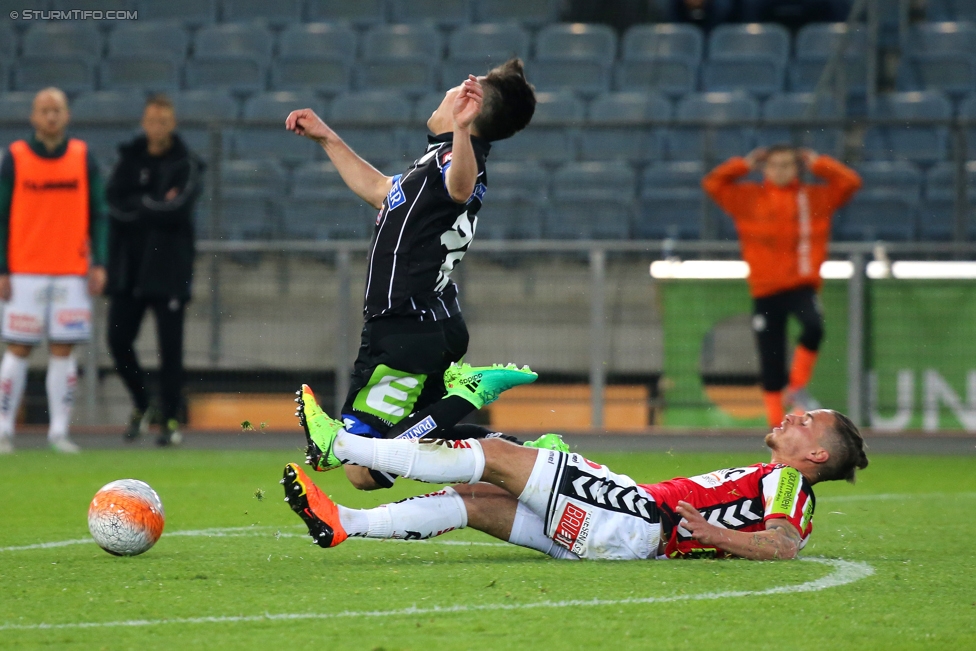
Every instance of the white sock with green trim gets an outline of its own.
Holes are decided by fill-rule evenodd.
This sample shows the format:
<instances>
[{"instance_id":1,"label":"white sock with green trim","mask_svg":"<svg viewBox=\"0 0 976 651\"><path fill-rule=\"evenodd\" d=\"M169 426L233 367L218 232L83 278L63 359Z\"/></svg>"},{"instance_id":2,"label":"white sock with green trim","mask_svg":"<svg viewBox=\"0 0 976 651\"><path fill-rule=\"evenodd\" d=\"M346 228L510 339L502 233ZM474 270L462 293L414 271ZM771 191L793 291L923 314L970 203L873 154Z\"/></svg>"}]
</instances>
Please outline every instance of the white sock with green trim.
<instances>
[{"instance_id":1,"label":"white sock with green trim","mask_svg":"<svg viewBox=\"0 0 976 651\"><path fill-rule=\"evenodd\" d=\"M349 463L429 483L453 483L458 482L475 483L481 480L485 465L484 453L480 443L475 439L453 441L447 440L419 443L415 440L375 439L354 435L343 430L338 433L333 445L333 453L344 463Z\"/></svg>"},{"instance_id":2,"label":"white sock with green trim","mask_svg":"<svg viewBox=\"0 0 976 651\"><path fill-rule=\"evenodd\" d=\"M448 487L443 490L366 510L357 510L338 506L340 522L347 535L381 539L402 539L411 540L432 538L452 530L467 527L467 512L463 500L457 492Z\"/></svg>"}]
</instances>

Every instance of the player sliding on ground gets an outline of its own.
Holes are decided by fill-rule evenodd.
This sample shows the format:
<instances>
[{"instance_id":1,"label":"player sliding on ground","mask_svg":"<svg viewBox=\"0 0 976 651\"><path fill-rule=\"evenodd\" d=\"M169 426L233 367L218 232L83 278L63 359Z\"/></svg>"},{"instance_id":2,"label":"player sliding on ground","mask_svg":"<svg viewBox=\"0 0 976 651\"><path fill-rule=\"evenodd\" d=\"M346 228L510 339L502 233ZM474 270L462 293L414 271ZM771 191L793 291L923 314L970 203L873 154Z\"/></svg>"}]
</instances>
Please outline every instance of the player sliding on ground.
<instances>
[{"instance_id":1,"label":"player sliding on ground","mask_svg":"<svg viewBox=\"0 0 976 651\"><path fill-rule=\"evenodd\" d=\"M402 175L386 176L360 157L309 108L291 112L286 120L286 129L320 143L349 189L378 211L368 258L362 342L353 370L350 389L341 413L346 431L376 438L419 438L446 422L455 423L472 408L464 399L445 395L443 379L451 364L461 361L468 347L468 334L458 299L458 288L450 276L471 244L488 186L486 160L493 142L511 137L530 123L536 104L534 90L525 78L521 61L515 58L479 77L471 76L448 92L426 123L431 132L424 153ZM351 465L345 471L353 486L366 490L392 486L394 478L389 474ZM482 427L441 428L440 438L483 437L490 433ZM492 372L492 376L507 375L507 387L534 381L536 375L527 369ZM474 383L487 370L462 365L451 370L455 382ZM559 445L558 437L552 436L536 445Z\"/></svg>"},{"instance_id":2,"label":"player sliding on ground","mask_svg":"<svg viewBox=\"0 0 976 651\"><path fill-rule=\"evenodd\" d=\"M468 526L509 542L564 559L641 559L734 556L758 560L793 559L810 538L815 502L812 486L820 481L855 480L855 471L868 465L860 433L850 420L836 411L820 410L788 416L764 438L772 452L770 462L644 485L573 453L530 449L497 439L458 441L436 440L379 440L353 436L320 410L309 410L306 417L314 444L309 451L315 465L326 469L350 463L430 483L467 482L432 493L367 510L353 510L334 504L295 463L286 465L284 473L285 499L306 524L315 543L332 548L352 536L387 539L425 539Z\"/></svg>"}]
</instances>

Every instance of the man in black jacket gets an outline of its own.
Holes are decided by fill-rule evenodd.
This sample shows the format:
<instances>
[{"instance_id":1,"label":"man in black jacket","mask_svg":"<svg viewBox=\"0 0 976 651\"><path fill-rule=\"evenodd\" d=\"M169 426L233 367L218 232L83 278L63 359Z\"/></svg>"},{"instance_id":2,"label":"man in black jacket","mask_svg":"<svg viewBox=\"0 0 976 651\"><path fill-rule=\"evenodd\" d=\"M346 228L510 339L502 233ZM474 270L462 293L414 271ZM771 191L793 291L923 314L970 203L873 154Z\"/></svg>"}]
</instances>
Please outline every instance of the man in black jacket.
<instances>
[{"instance_id":1,"label":"man in black jacket","mask_svg":"<svg viewBox=\"0 0 976 651\"><path fill-rule=\"evenodd\" d=\"M177 419L181 401L183 378L182 350L185 307L190 298L194 250L193 208L201 190L203 164L187 147L175 132L176 122L173 104L167 97L156 95L148 100L142 120L144 134L120 146L120 158L113 172L107 191L111 218L107 293L111 296L108 323L108 341L118 371L133 398L134 408L125 437L130 441L147 431L152 417L145 373L139 365L133 346L147 308L154 311L161 360L160 375L162 431L157 443L162 446L179 444L182 440Z\"/></svg>"}]
</instances>

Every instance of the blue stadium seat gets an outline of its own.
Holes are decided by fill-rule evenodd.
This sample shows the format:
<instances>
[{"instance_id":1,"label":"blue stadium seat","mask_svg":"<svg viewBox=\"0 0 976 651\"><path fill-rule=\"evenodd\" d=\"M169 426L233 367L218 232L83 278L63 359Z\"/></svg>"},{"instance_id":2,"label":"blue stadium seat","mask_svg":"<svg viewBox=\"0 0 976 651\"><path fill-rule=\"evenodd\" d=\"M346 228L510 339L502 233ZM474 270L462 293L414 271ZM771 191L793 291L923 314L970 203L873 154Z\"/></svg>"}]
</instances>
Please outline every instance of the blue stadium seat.
<instances>
[{"instance_id":1,"label":"blue stadium seat","mask_svg":"<svg viewBox=\"0 0 976 651\"><path fill-rule=\"evenodd\" d=\"M100 164L113 166L118 156L118 145L133 138L140 130L140 125L145 103L144 94L136 92L123 92L101 91L80 95L71 105L72 118L75 123L92 123L96 126L78 126L71 129L73 134L86 141ZM120 122L127 123L131 126L97 126L99 122Z\"/></svg>"},{"instance_id":2,"label":"blue stadium seat","mask_svg":"<svg viewBox=\"0 0 976 651\"><path fill-rule=\"evenodd\" d=\"M5 27L0 29L0 60L11 60L17 55L18 41L17 33L13 30Z\"/></svg>"},{"instance_id":3,"label":"blue stadium seat","mask_svg":"<svg viewBox=\"0 0 976 651\"><path fill-rule=\"evenodd\" d=\"M671 160L701 160L710 149L712 160L718 160L745 153L753 148L754 129L747 127L716 127L709 129L698 126L672 128L669 137L669 152ZM759 115L758 103L747 95L736 93L702 93L688 96L679 102L676 117L679 123L683 121L704 121L717 124L729 120L757 119Z\"/></svg>"},{"instance_id":4,"label":"blue stadium seat","mask_svg":"<svg viewBox=\"0 0 976 651\"><path fill-rule=\"evenodd\" d=\"M976 93L960 102L958 110L958 117L972 121L976 121ZM970 151L976 151L976 126L966 128L967 145Z\"/></svg>"},{"instance_id":5,"label":"blue stadium seat","mask_svg":"<svg viewBox=\"0 0 976 651\"><path fill-rule=\"evenodd\" d=\"M341 24L315 23L288 27L282 34L279 41L279 55L272 64L272 86L279 90L305 90L333 94L349 90L352 64L356 51L356 34L350 27Z\"/></svg>"},{"instance_id":6,"label":"blue stadium seat","mask_svg":"<svg viewBox=\"0 0 976 651\"><path fill-rule=\"evenodd\" d=\"M272 34L261 24L225 24L206 27L197 32L194 42L194 57L199 58L235 58L251 60L263 65L268 63L272 55L273 41Z\"/></svg>"},{"instance_id":7,"label":"blue stadium seat","mask_svg":"<svg viewBox=\"0 0 976 651\"><path fill-rule=\"evenodd\" d=\"M841 38L847 33L847 42L844 53L845 57L863 57L866 53L868 48L866 28L862 25L855 25L848 35L848 26L844 23L813 23L805 26L798 31L796 41L796 55L797 59L826 61L839 45Z\"/></svg>"},{"instance_id":8,"label":"blue stadium seat","mask_svg":"<svg viewBox=\"0 0 976 651\"><path fill-rule=\"evenodd\" d=\"M701 60L704 40L700 29L692 25L663 23L665 24L654 24L636 25L627 30L622 43L622 58L626 61L654 60L662 57L687 60L696 63Z\"/></svg>"},{"instance_id":9,"label":"blue stadium seat","mask_svg":"<svg viewBox=\"0 0 976 651\"><path fill-rule=\"evenodd\" d=\"M471 7L468 0L390 0L391 17L394 22L402 23L427 22L445 26L455 26L467 23L471 20Z\"/></svg>"},{"instance_id":10,"label":"blue stadium seat","mask_svg":"<svg viewBox=\"0 0 976 651\"><path fill-rule=\"evenodd\" d=\"M355 70L357 88L361 90L387 90L419 95L434 89L436 81L436 63L440 60L443 49L443 41L440 34L433 25L422 24L410 25L376 25L366 33L363 43L363 58Z\"/></svg>"},{"instance_id":11,"label":"blue stadium seat","mask_svg":"<svg viewBox=\"0 0 976 651\"><path fill-rule=\"evenodd\" d=\"M881 190L900 195L909 201L916 202L920 199L923 177L918 167L908 161L874 161L857 164L855 168L862 178L864 188L872 190Z\"/></svg>"},{"instance_id":12,"label":"blue stadium seat","mask_svg":"<svg viewBox=\"0 0 976 651\"><path fill-rule=\"evenodd\" d=\"M92 64L82 58L68 59L57 57L30 57L24 56L17 60L12 67L12 89L19 91L36 91L51 86L55 86L68 93L73 93L93 90L95 86L95 70Z\"/></svg>"},{"instance_id":13,"label":"blue stadium seat","mask_svg":"<svg viewBox=\"0 0 976 651\"><path fill-rule=\"evenodd\" d=\"M206 128L199 126L185 126L181 121L208 121L213 120L219 123L229 120L235 120L239 117L240 109L237 101L226 92L218 91L197 90L174 93L172 98L174 103L179 133L189 147L206 161L210 161L212 157L210 134ZM232 140L226 128L223 143L223 157L228 156L232 150Z\"/></svg>"},{"instance_id":14,"label":"blue stadium seat","mask_svg":"<svg viewBox=\"0 0 976 651\"><path fill-rule=\"evenodd\" d=\"M969 0L929 0L926 7L926 17L930 20L940 21L953 20L961 20L976 21L976 6Z\"/></svg>"},{"instance_id":15,"label":"blue stadium seat","mask_svg":"<svg viewBox=\"0 0 976 651\"><path fill-rule=\"evenodd\" d=\"M663 127L648 127L645 123L649 120L670 120L672 111L670 102L660 96L647 93L610 93L596 97L591 104L587 125L580 133L580 155L583 160L623 160L640 163L665 158L666 139Z\"/></svg>"},{"instance_id":16,"label":"blue stadium seat","mask_svg":"<svg viewBox=\"0 0 976 651\"><path fill-rule=\"evenodd\" d=\"M221 194L223 205L221 232L230 239L253 239L273 237L278 234L278 211L287 187L287 174L278 162L265 159L225 161L222 167L222 177Z\"/></svg>"},{"instance_id":17,"label":"blue stadium seat","mask_svg":"<svg viewBox=\"0 0 976 651\"><path fill-rule=\"evenodd\" d=\"M308 21L339 22L349 23L361 27L368 27L380 23L386 22L386 5L385 0L357 0L353 2L346 0L307 0Z\"/></svg>"},{"instance_id":18,"label":"blue stadium seat","mask_svg":"<svg viewBox=\"0 0 976 651\"><path fill-rule=\"evenodd\" d=\"M0 152L4 151L11 142L28 137L32 133L33 129L29 123L33 103L34 93L30 92L11 92L9 93L0 93L0 121L10 121L18 124L11 126L0 127Z\"/></svg>"},{"instance_id":19,"label":"blue stadium seat","mask_svg":"<svg viewBox=\"0 0 976 651\"><path fill-rule=\"evenodd\" d=\"M542 28L536 39L535 59L528 65L528 76L538 89L545 91L573 90L593 94L609 91L612 75L612 66L616 53L616 37L612 29L604 25L559 23Z\"/></svg>"},{"instance_id":20,"label":"blue stadium seat","mask_svg":"<svg viewBox=\"0 0 976 651\"><path fill-rule=\"evenodd\" d=\"M762 96L767 96L783 91L785 72L783 65L766 55L742 55L734 59L712 59L704 62L702 69L702 89L707 92L726 92L743 91Z\"/></svg>"},{"instance_id":21,"label":"blue stadium seat","mask_svg":"<svg viewBox=\"0 0 976 651\"><path fill-rule=\"evenodd\" d=\"M103 48L101 35L91 21L67 21L63 22L54 22L32 25L23 38L23 57L53 59L58 58L89 63L93 63L101 56Z\"/></svg>"},{"instance_id":22,"label":"blue stadium seat","mask_svg":"<svg viewBox=\"0 0 976 651\"><path fill-rule=\"evenodd\" d=\"M956 211L955 165L951 162L937 163L927 172L925 196L919 208L919 238L927 240L947 240L953 237L955 227ZM969 238L973 237L976 224L973 219L973 209L976 205L976 161L967 161L965 173L967 188L968 209L965 230Z\"/></svg>"},{"instance_id":23,"label":"blue stadium seat","mask_svg":"<svg viewBox=\"0 0 976 651\"><path fill-rule=\"evenodd\" d=\"M477 230L478 237L492 239L537 239L542 237L545 201L548 196L548 175L543 167L535 163L495 162L490 165L490 185L483 208L479 212Z\"/></svg>"},{"instance_id":24,"label":"blue stadium seat","mask_svg":"<svg viewBox=\"0 0 976 651\"><path fill-rule=\"evenodd\" d=\"M780 62L786 61L790 55L790 39L789 32L779 24L750 23L737 25L731 24L721 25L714 29L708 38L708 50L710 59L736 58L742 56L764 56Z\"/></svg>"},{"instance_id":25,"label":"blue stadium seat","mask_svg":"<svg viewBox=\"0 0 976 651\"><path fill-rule=\"evenodd\" d=\"M351 193L335 166L330 161L306 163L296 168L292 175L292 195L299 194L312 197L315 193L327 193L343 191Z\"/></svg>"},{"instance_id":26,"label":"blue stadium seat","mask_svg":"<svg viewBox=\"0 0 976 651\"><path fill-rule=\"evenodd\" d=\"M476 20L480 22L516 22L530 26L538 26L551 22L557 15L557 3L552 0L477 0L474 4Z\"/></svg>"},{"instance_id":27,"label":"blue stadium seat","mask_svg":"<svg viewBox=\"0 0 976 651\"><path fill-rule=\"evenodd\" d=\"M674 96L679 96L695 91L698 69L698 62L684 57L659 56L650 58L618 61L616 65L615 76L615 89L627 91L643 91L658 92Z\"/></svg>"},{"instance_id":28,"label":"blue stadium seat","mask_svg":"<svg viewBox=\"0 0 976 651\"><path fill-rule=\"evenodd\" d=\"M645 187L638 201L638 208L634 226L634 238L657 239L672 238L679 239L696 239L700 237L704 194L700 187L683 187L664 189Z\"/></svg>"},{"instance_id":29,"label":"blue stadium seat","mask_svg":"<svg viewBox=\"0 0 976 651\"><path fill-rule=\"evenodd\" d=\"M414 103L412 122L414 127L424 126L431 115L437 108L445 97L445 93L440 91L435 91L422 96Z\"/></svg>"},{"instance_id":30,"label":"blue stadium seat","mask_svg":"<svg viewBox=\"0 0 976 651\"><path fill-rule=\"evenodd\" d=\"M834 224L834 238L840 240L870 241L875 240L902 241L913 240L915 236L917 203L908 200L899 193L883 190L863 189L841 210Z\"/></svg>"},{"instance_id":31,"label":"blue stadium seat","mask_svg":"<svg viewBox=\"0 0 976 651\"><path fill-rule=\"evenodd\" d=\"M366 204L348 189L332 162L306 164L296 169L292 177L292 197L286 202L284 212L284 232L286 237L322 239L361 239L367 237L375 219L376 209Z\"/></svg>"},{"instance_id":32,"label":"blue stadium seat","mask_svg":"<svg viewBox=\"0 0 976 651\"><path fill-rule=\"evenodd\" d=\"M441 64L441 87L445 89L452 87L463 81L468 73L479 75L515 56L526 59L529 51L529 34L518 24L504 24L488 23L460 27L451 34L448 44L448 58Z\"/></svg>"},{"instance_id":33,"label":"blue stadium seat","mask_svg":"<svg viewBox=\"0 0 976 651\"><path fill-rule=\"evenodd\" d=\"M122 23L109 33L108 46L108 54L115 57L130 56L153 56L180 61L186 57L189 43L189 34L180 24L157 21L149 23Z\"/></svg>"},{"instance_id":34,"label":"blue stadium seat","mask_svg":"<svg viewBox=\"0 0 976 651\"><path fill-rule=\"evenodd\" d=\"M825 126L791 127L793 126L763 126L756 132L758 146L768 146L780 143L789 143L799 146L808 147L835 157L841 154L843 142L843 130L837 127ZM806 118L808 110L814 102L814 95L810 93L787 93L771 97L763 106L762 115L765 120L770 121ZM838 110L831 97L825 96L821 98L816 116L823 118L838 118Z\"/></svg>"},{"instance_id":35,"label":"blue stadium seat","mask_svg":"<svg viewBox=\"0 0 976 651\"><path fill-rule=\"evenodd\" d=\"M311 108L320 115L324 115L324 103L311 92L276 92L258 95L251 98L244 105L243 119L265 122L273 122L274 126L261 125L243 126L235 131L233 150L238 157L247 158L277 158L288 163L312 160L322 150L317 144L305 138L301 138L284 130L284 120L291 111L301 108Z\"/></svg>"},{"instance_id":36,"label":"blue stadium seat","mask_svg":"<svg viewBox=\"0 0 976 651\"><path fill-rule=\"evenodd\" d=\"M258 20L266 22L271 25L280 27L302 19L303 0L276 0L272 3L265 0L222 0L223 14L223 20L227 22L242 22Z\"/></svg>"},{"instance_id":37,"label":"blue stadium seat","mask_svg":"<svg viewBox=\"0 0 976 651\"><path fill-rule=\"evenodd\" d=\"M619 162L584 162L567 164L554 173L544 232L547 237L562 239L623 239L629 238L636 176L630 165Z\"/></svg>"},{"instance_id":38,"label":"blue stadium seat","mask_svg":"<svg viewBox=\"0 0 976 651\"><path fill-rule=\"evenodd\" d=\"M907 47L908 52L912 54L957 54L976 55L976 24L968 22L924 22L915 24L910 28Z\"/></svg>"},{"instance_id":39,"label":"blue stadium seat","mask_svg":"<svg viewBox=\"0 0 976 651\"><path fill-rule=\"evenodd\" d=\"M534 116L529 126L511 138L494 143L492 150L493 159L524 161L542 161L550 163L561 163L576 159L575 130L584 123L584 105L574 94L566 92L554 93L539 92L537 96L537 104Z\"/></svg>"},{"instance_id":40,"label":"blue stadium seat","mask_svg":"<svg viewBox=\"0 0 976 651\"><path fill-rule=\"evenodd\" d=\"M180 86L181 68L180 63L173 59L168 59L162 56L146 56L127 55L123 56L108 56L99 66L100 87L107 90L117 90L140 89L148 91L171 91L178 90Z\"/></svg>"},{"instance_id":41,"label":"blue stadium seat","mask_svg":"<svg viewBox=\"0 0 976 651\"><path fill-rule=\"evenodd\" d=\"M135 2L130 0L51 0L51 9L61 11L76 10L93 11L97 10L104 11L131 11L135 10Z\"/></svg>"},{"instance_id":42,"label":"blue stadium seat","mask_svg":"<svg viewBox=\"0 0 976 651\"><path fill-rule=\"evenodd\" d=\"M5 92L9 86L10 72L8 64L0 58L0 89Z\"/></svg>"},{"instance_id":43,"label":"blue stadium seat","mask_svg":"<svg viewBox=\"0 0 976 651\"><path fill-rule=\"evenodd\" d=\"M407 160L413 160L419 145L415 144L411 147L402 141L399 128L409 124L411 119L411 105L405 97L384 92L362 92L339 95L331 106L329 121L346 143L365 159L375 164L382 162L395 162L398 167Z\"/></svg>"},{"instance_id":44,"label":"blue stadium seat","mask_svg":"<svg viewBox=\"0 0 976 651\"><path fill-rule=\"evenodd\" d=\"M943 92L956 96L963 96L976 90L976 55L962 54L914 54L902 59L898 67L896 83L899 91L934 90Z\"/></svg>"},{"instance_id":45,"label":"blue stadium seat","mask_svg":"<svg viewBox=\"0 0 976 651\"><path fill-rule=\"evenodd\" d=\"M490 199L486 199L486 205L492 201L498 192L512 192L526 198L547 199L549 195L549 175L544 167L535 162L498 161L490 164L490 182L489 193Z\"/></svg>"},{"instance_id":46,"label":"blue stadium seat","mask_svg":"<svg viewBox=\"0 0 976 651\"><path fill-rule=\"evenodd\" d=\"M178 21L187 26L196 27L213 24L217 19L217 0L167 0L163 2L156 0L140 0L138 4L139 16L141 20L152 21Z\"/></svg>"},{"instance_id":47,"label":"blue stadium seat","mask_svg":"<svg viewBox=\"0 0 976 651\"><path fill-rule=\"evenodd\" d=\"M655 191L685 188L690 189L701 189L701 181L705 174L703 166L700 162L685 161L681 162L657 163L647 167L642 175L642 194L651 190Z\"/></svg>"},{"instance_id":48,"label":"blue stadium seat","mask_svg":"<svg viewBox=\"0 0 976 651\"><path fill-rule=\"evenodd\" d=\"M787 73L789 89L794 92L813 92L827 64L827 59L797 59L789 62ZM844 59L843 66L843 72L848 95L862 96L866 94L867 84L867 71L865 58L852 58Z\"/></svg>"},{"instance_id":49,"label":"blue stadium seat","mask_svg":"<svg viewBox=\"0 0 976 651\"><path fill-rule=\"evenodd\" d=\"M907 125L870 127L865 134L864 149L865 157L876 160L893 159L929 163L946 159L949 130L945 127ZM904 92L879 96L877 116L882 118L919 119L948 119L952 117L952 107L948 99L939 92Z\"/></svg>"},{"instance_id":50,"label":"blue stadium seat","mask_svg":"<svg viewBox=\"0 0 976 651\"><path fill-rule=\"evenodd\" d=\"M255 60L242 58L206 57L189 59L185 67L185 87L190 90L219 89L242 93L251 93L263 91L266 86L266 67Z\"/></svg>"}]
</instances>

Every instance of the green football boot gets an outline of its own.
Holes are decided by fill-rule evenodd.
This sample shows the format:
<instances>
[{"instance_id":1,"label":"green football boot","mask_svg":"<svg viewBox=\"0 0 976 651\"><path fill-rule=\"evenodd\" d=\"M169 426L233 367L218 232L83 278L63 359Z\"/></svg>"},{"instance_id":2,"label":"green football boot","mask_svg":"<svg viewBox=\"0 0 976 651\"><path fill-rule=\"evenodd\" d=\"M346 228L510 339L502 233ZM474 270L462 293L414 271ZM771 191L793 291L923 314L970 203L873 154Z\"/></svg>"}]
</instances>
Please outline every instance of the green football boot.
<instances>
[{"instance_id":1,"label":"green football boot","mask_svg":"<svg viewBox=\"0 0 976 651\"><path fill-rule=\"evenodd\" d=\"M462 397L479 409L497 400L502 392L517 386L534 382L539 376L524 365L520 370L513 364L503 365L499 364L483 367L473 367L466 363L453 364L445 371L444 382L447 395Z\"/></svg>"},{"instance_id":2,"label":"green football boot","mask_svg":"<svg viewBox=\"0 0 976 651\"><path fill-rule=\"evenodd\" d=\"M333 444L339 431L343 429L343 423L329 417L318 404L312 391L308 385L303 384L295 400L298 405L296 413L300 424L304 429L307 441L306 463L317 471L331 470L342 465L340 460L336 457L332 450Z\"/></svg>"},{"instance_id":3,"label":"green football boot","mask_svg":"<svg viewBox=\"0 0 976 651\"><path fill-rule=\"evenodd\" d=\"M523 443L523 447L552 450L565 453L569 453L570 449L567 443L562 439L561 435L553 433L546 433L535 440Z\"/></svg>"}]
</instances>

